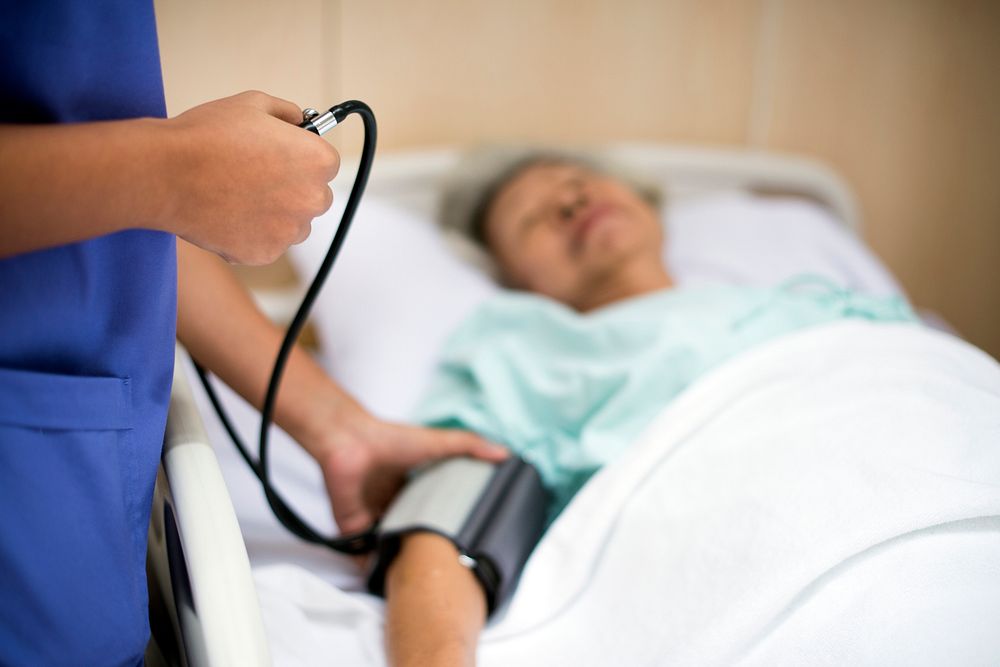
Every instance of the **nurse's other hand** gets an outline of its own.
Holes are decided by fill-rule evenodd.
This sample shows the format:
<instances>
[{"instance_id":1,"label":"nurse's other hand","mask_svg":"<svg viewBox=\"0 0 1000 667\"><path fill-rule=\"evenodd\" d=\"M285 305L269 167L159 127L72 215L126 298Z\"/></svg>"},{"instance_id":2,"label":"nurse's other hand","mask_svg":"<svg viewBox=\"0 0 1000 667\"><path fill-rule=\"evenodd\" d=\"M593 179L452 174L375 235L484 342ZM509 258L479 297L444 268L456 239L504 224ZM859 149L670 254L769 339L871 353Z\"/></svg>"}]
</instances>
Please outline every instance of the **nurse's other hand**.
<instances>
[{"instance_id":1,"label":"nurse's other hand","mask_svg":"<svg viewBox=\"0 0 1000 667\"><path fill-rule=\"evenodd\" d=\"M351 418L341 421L339 427L331 431L318 458L330 498L335 520L343 534L365 530L382 514L404 481L407 470L437 459L456 456L466 456L498 462L507 458L510 452L468 431L444 430L398 425L381 421L362 411L357 411Z\"/></svg>"},{"instance_id":2,"label":"nurse's other hand","mask_svg":"<svg viewBox=\"0 0 1000 667\"><path fill-rule=\"evenodd\" d=\"M216 253L232 263L265 264L276 260L289 246L304 241L311 231L311 221L331 207L333 195L328 185L339 169L340 159L336 150L323 139L296 126L302 119L301 110L295 104L254 90L203 104L165 122L163 181L160 185L163 203L158 228L173 232L191 243Z\"/></svg>"}]
</instances>

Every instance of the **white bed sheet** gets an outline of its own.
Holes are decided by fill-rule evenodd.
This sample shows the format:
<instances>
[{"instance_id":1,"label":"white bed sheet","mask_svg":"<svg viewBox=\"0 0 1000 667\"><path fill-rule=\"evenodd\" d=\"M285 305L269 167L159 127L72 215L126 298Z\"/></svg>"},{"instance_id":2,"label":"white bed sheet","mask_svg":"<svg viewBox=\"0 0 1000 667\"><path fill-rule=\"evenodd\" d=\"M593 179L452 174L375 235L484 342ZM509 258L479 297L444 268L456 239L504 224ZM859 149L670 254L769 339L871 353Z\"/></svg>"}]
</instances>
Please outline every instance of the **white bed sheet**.
<instances>
[{"instance_id":1,"label":"white bed sheet","mask_svg":"<svg viewBox=\"0 0 1000 667\"><path fill-rule=\"evenodd\" d=\"M481 665L733 664L995 664L1000 658L1000 636L994 631L1000 603L1000 367L990 357L955 338L917 326L844 322L797 333L757 348L713 371L671 404L623 458L598 473L550 529L531 558L513 602L485 632L478 652ZM256 578L276 665L383 664L380 603L366 595L343 593L300 564L257 567Z\"/></svg>"}]
</instances>

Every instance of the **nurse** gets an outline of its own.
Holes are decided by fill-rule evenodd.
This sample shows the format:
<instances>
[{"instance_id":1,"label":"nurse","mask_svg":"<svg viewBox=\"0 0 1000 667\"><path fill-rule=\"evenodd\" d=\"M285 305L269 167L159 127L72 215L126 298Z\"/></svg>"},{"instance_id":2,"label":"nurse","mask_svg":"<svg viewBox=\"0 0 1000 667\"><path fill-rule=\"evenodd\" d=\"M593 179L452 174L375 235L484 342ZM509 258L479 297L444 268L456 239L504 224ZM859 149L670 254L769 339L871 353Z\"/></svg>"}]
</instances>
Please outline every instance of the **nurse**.
<instances>
[{"instance_id":1,"label":"nurse","mask_svg":"<svg viewBox=\"0 0 1000 667\"><path fill-rule=\"evenodd\" d=\"M194 356L253 402L260 404L279 336L233 280L222 261L265 264L308 235L312 219L329 207L340 156L325 141L294 126L302 117L297 105L258 92L211 102L166 120L152 2L0 1L0 530L0 665L141 665L148 634L145 562L146 533L172 375L175 329ZM470 434L407 428L377 421L333 383L303 354L291 359L276 418L319 462L330 489L334 513L345 532L364 528L392 492L406 468L431 458L462 453L498 459L503 453Z\"/></svg>"}]
</instances>

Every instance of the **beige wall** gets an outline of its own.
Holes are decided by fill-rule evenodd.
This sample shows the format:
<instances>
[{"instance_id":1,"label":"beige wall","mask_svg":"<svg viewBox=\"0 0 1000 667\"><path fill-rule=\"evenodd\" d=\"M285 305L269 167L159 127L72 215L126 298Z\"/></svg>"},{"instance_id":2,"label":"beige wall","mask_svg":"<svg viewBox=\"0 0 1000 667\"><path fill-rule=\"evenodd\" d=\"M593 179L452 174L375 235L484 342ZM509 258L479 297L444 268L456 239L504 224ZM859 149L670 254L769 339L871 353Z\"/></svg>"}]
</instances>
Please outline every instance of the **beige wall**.
<instances>
[{"instance_id":1,"label":"beige wall","mask_svg":"<svg viewBox=\"0 0 1000 667\"><path fill-rule=\"evenodd\" d=\"M513 0L491 3L468 0L298 0L282 3L259 0L156 0L168 109L175 114L194 104L247 88L259 88L306 105L324 106L343 98L362 98L378 111L382 149L514 139L598 142L623 139L722 144L807 153L832 163L855 187L861 201L868 241L901 279L916 304L940 311L974 342L1000 357L1000 76L1000 3L938 0L731 0ZM356 151L357 136L349 131L337 140L346 154Z\"/></svg>"}]
</instances>

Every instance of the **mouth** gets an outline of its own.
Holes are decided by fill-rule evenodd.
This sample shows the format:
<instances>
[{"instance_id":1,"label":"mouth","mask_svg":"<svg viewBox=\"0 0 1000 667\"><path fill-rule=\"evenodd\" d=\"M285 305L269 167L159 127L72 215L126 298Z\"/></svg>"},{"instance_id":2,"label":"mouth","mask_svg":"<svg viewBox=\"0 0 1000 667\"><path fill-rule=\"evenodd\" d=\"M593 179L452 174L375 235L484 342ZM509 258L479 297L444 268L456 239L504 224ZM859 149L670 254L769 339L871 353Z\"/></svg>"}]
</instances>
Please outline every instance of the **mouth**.
<instances>
[{"instance_id":1,"label":"mouth","mask_svg":"<svg viewBox=\"0 0 1000 667\"><path fill-rule=\"evenodd\" d=\"M595 229L611 214L616 210L615 206L609 203L599 203L589 208L573 227L570 233L570 243L574 254L581 251L589 235Z\"/></svg>"}]
</instances>

